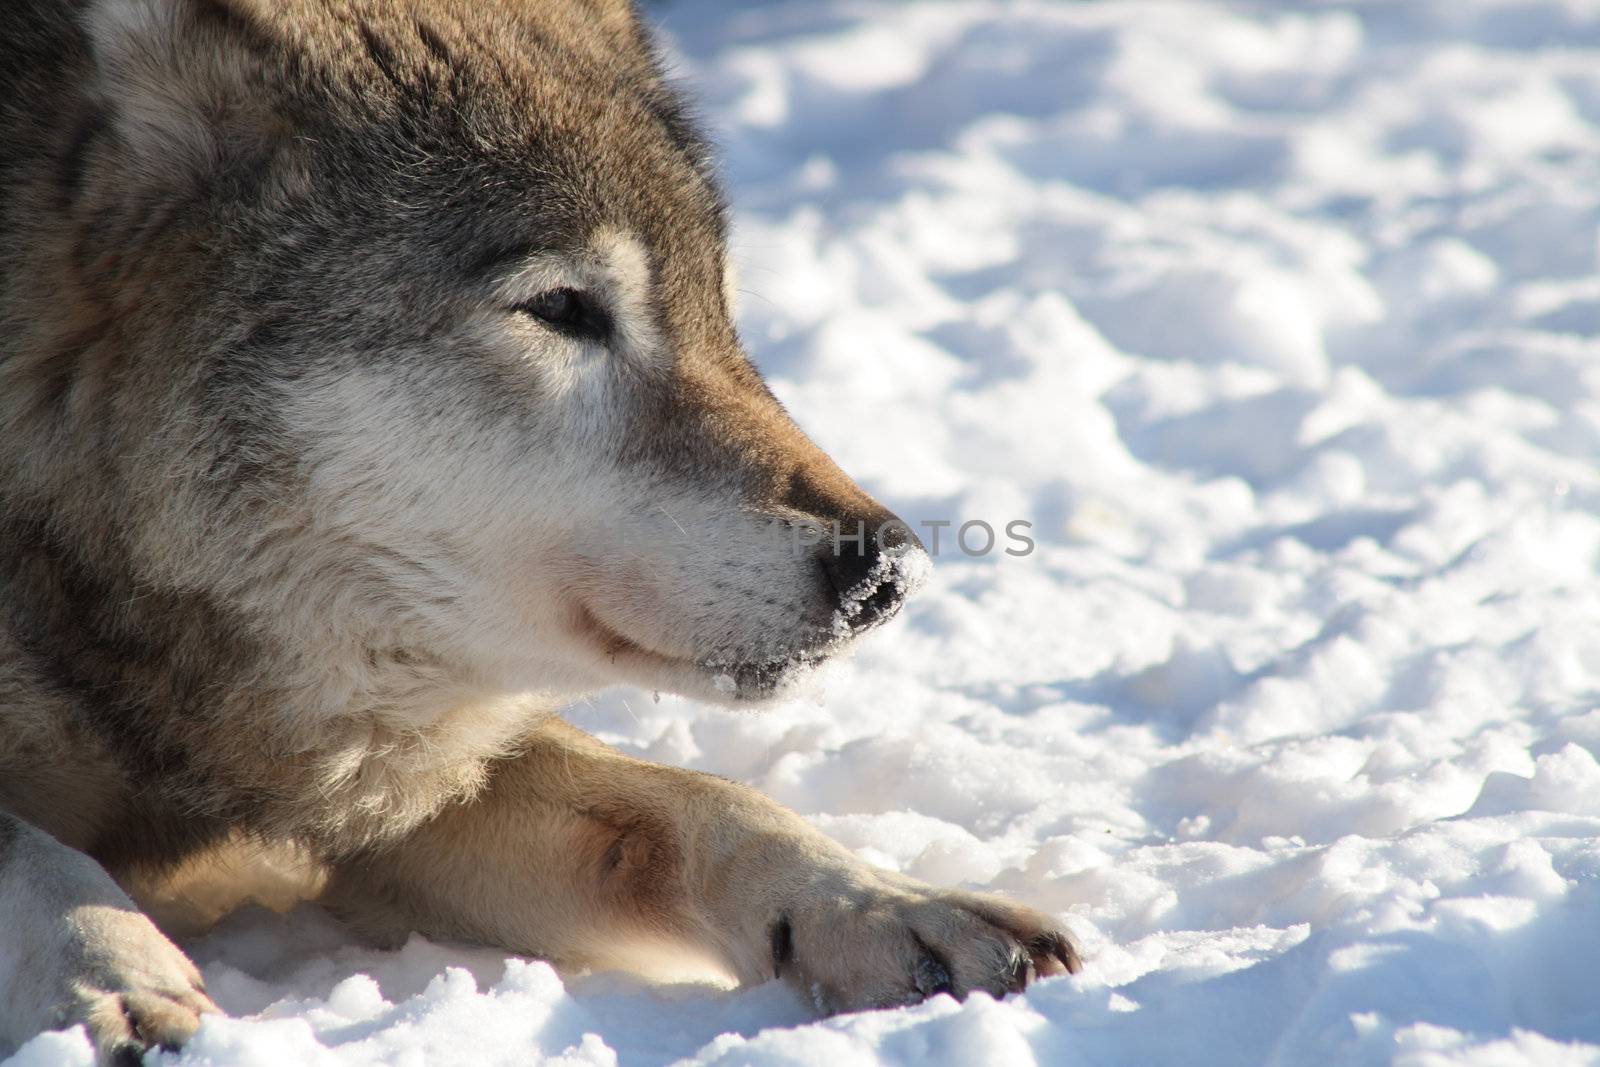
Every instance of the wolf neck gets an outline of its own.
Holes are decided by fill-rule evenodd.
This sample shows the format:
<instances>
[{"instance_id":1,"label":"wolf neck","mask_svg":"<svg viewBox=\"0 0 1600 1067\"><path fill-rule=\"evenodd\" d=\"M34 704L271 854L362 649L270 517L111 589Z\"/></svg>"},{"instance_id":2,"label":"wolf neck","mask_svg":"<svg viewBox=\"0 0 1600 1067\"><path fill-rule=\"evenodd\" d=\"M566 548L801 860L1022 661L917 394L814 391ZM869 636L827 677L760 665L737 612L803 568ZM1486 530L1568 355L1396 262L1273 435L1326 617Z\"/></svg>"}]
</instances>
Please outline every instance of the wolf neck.
<instances>
[{"instance_id":1,"label":"wolf neck","mask_svg":"<svg viewBox=\"0 0 1600 1067\"><path fill-rule=\"evenodd\" d=\"M0 620L40 684L66 699L86 725L112 742L125 781L154 814L182 812L272 835L303 838L325 851L353 847L384 833L402 832L450 801L480 788L488 761L509 752L544 712L525 698L485 692L447 669L373 633L367 640L301 633L293 643L192 590L131 586L123 576L134 572L111 537L94 546L65 544L41 524L13 513L0 522L5 543L15 548L0 561ZM303 822L307 811L319 812L317 823Z\"/></svg>"}]
</instances>

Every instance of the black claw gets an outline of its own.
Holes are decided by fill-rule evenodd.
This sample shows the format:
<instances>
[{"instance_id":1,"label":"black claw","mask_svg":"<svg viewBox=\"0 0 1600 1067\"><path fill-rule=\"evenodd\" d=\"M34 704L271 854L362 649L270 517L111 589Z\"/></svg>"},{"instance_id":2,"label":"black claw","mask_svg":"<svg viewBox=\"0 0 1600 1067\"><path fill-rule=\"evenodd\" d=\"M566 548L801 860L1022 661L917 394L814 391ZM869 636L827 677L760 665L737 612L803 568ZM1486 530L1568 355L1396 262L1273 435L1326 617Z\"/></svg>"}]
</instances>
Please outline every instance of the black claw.
<instances>
[{"instance_id":1,"label":"black claw","mask_svg":"<svg viewBox=\"0 0 1600 1067\"><path fill-rule=\"evenodd\" d=\"M1005 991L1009 993L1021 993L1036 976L1035 968L1030 952L1018 952L1013 954L1008 972L1005 978Z\"/></svg>"},{"instance_id":2,"label":"black claw","mask_svg":"<svg viewBox=\"0 0 1600 1067\"><path fill-rule=\"evenodd\" d=\"M915 937L916 942L921 952L913 973L913 983L919 994L926 998L946 993L960 999L959 994L955 990L950 963L945 956L925 943L920 937Z\"/></svg>"},{"instance_id":3,"label":"black claw","mask_svg":"<svg viewBox=\"0 0 1600 1067\"><path fill-rule=\"evenodd\" d=\"M791 961L793 954L792 926L788 917L783 915L771 929L770 942L775 976L782 978L784 966Z\"/></svg>"},{"instance_id":4,"label":"black claw","mask_svg":"<svg viewBox=\"0 0 1600 1067\"><path fill-rule=\"evenodd\" d=\"M110 1051L110 1062L117 1067L141 1067L144 1053L148 1047L143 1035L139 1021L135 1016L125 996L117 996L117 1004L123 1019L132 1035L132 1040L119 1041Z\"/></svg>"},{"instance_id":5,"label":"black claw","mask_svg":"<svg viewBox=\"0 0 1600 1067\"><path fill-rule=\"evenodd\" d=\"M1082 973L1083 965L1074 945L1065 935L1053 931L1031 938L1027 945L1029 953L1035 956L1048 956L1058 960L1070 975Z\"/></svg>"}]
</instances>

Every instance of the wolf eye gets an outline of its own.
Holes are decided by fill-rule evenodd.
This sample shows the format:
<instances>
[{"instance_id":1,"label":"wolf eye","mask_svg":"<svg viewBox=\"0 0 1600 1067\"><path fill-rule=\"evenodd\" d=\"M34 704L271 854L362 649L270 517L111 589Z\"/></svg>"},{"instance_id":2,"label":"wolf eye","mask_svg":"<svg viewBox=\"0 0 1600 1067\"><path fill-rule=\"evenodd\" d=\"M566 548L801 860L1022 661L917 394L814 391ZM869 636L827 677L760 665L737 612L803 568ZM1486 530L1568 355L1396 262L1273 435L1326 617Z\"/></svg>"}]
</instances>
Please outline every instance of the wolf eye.
<instances>
[{"instance_id":1,"label":"wolf eye","mask_svg":"<svg viewBox=\"0 0 1600 1067\"><path fill-rule=\"evenodd\" d=\"M563 333L590 338L602 338L610 331L610 317L586 294L570 287L558 287L546 291L517 305L515 309Z\"/></svg>"}]
</instances>

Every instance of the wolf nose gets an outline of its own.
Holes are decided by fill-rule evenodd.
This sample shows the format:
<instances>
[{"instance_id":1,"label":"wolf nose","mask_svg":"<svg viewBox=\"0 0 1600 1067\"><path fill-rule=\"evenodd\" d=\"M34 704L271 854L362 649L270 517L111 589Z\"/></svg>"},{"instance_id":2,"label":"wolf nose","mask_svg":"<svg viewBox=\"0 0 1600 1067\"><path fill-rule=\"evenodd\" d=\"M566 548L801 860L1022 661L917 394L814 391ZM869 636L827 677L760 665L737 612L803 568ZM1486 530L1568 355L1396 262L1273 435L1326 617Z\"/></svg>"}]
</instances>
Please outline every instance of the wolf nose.
<instances>
[{"instance_id":1,"label":"wolf nose","mask_svg":"<svg viewBox=\"0 0 1600 1067\"><path fill-rule=\"evenodd\" d=\"M889 618L899 609L912 585L912 575L901 565L902 557L912 553L923 554L920 542L905 524L895 518L871 526L861 523L853 537L847 528L831 543L825 544L821 562L828 581L837 599L837 616L851 631L861 631Z\"/></svg>"}]
</instances>

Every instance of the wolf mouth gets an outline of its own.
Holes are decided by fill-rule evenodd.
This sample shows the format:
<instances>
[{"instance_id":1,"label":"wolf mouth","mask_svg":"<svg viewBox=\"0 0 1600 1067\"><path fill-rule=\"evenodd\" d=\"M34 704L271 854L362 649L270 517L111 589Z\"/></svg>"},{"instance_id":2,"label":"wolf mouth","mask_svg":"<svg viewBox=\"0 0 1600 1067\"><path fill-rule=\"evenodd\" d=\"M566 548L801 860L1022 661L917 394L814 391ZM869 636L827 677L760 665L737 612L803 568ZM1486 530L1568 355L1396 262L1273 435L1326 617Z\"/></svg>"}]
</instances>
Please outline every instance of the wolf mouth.
<instances>
[{"instance_id":1,"label":"wolf mouth","mask_svg":"<svg viewBox=\"0 0 1600 1067\"><path fill-rule=\"evenodd\" d=\"M824 661L842 642L829 640L813 648L797 648L778 656L759 659L744 659L724 654L689 657L673 655L645 646L604 622L587 606L578 606L578 631L593 644L627 681L675 690L689 696L725 700L747 701L767 699L786 688L800 674Z\"/></svg>"},{"instance_id":2,"label":"wolf mouth","mask_svg":"<svg viewBox=\"0 0 1600 1067\"><path fill-rule=\"evenodd\" d=\"M604 656L611 661L653 662L661 667L681 669L694 664L695 660L659 652L638 643L600 620L589 607L579 604L578 609L578 630L580 634L598 646Z\"/></svg>"},{"instance_id":3,"label":"wolf mouth","mask_svg":"<svg viewBox=\"0 0 1600 1067\"><path fill-rule=\"evenodd\" d=\"M597 647L622 681L675 691L687 696L727 702L763 701L777 697L861 635L882 625L897 614L906 596L926 580L932 563L924 551L881 555L850 587L838 590L838 603L828 624L805 627L792 645L739 650L725 647L692 656L668 653L643 643L603 620L594 608L579 600L576 606L576 629L586 643Z\"/></svg>"}]
</instances>

